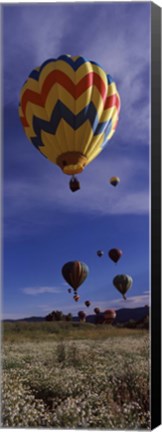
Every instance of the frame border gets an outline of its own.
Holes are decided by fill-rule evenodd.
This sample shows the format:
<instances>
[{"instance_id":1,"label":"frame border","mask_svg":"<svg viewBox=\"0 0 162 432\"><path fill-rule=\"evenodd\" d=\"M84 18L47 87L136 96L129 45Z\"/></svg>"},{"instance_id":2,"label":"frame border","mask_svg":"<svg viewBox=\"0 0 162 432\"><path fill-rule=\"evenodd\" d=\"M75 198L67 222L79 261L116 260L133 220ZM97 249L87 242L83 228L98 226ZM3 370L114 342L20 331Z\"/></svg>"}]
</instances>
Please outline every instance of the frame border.
<instances>
[{"instance_id":1,"label":"frame border","mask_svg":"<svg viewBox=\"0 0 162 432\"><path fill-rule=\"evenodd\" d=\"M151 2L151 429L153 429L161 424L161 8L155 4Z\"/></svg>"}]
</instances>

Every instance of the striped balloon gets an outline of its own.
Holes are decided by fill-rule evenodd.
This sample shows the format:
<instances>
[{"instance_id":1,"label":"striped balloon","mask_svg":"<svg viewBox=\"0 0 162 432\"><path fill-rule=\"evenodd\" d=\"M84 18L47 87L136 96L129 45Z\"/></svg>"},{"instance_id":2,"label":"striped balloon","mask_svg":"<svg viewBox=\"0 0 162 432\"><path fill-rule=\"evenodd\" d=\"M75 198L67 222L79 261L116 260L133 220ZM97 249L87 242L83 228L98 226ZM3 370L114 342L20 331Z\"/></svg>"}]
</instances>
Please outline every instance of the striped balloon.
<instances>
[{"instance_id":1,"label":"striped balloon","mask_svg":"<svg viewBox=\"0 0 162 432\"><path fill-rule=\"evenodd\" d=\"M68 55L63 55L56 59L50 59L45 62L39 67L33 70L24 84L21 91L19 109L19 115L26 134L29 139L38 150L48 159L59 166L65 174L74 174L82 172L85 166L91 162L103 149L114 133L117 125L120 108L120 98L115 83L110 75L107 75L105 71L96 63L80 56L72 57Z\"/></svg>"},{"instance_id":2,"label":"striped balloon","mask_svg":"<svg viewBox=\"0 0 162 432\"><path fill-rule=\"evenodd\" d=\"M132 287L133 281L132 277L126 274L122 274L120 275L116 275L113 280L113 283L116 288L122 295L124 299L125 301L126 299L126 295L125 295L130 288Z\"/></svg>"},{"instance_id":3,"label":"striped balloon","mask_svg":"<svg viewBox=\"0 0 162 432\"><path fill-rule=\"evenodd\" d=\"M67 283L74 289L74 293L76 294L78 287L84 282L87 277L89 272L89 268L88 267L85 263L78 261L69 261L71 262L67 262L62 268L62 274Z\"/></svg>"}]
</instances>

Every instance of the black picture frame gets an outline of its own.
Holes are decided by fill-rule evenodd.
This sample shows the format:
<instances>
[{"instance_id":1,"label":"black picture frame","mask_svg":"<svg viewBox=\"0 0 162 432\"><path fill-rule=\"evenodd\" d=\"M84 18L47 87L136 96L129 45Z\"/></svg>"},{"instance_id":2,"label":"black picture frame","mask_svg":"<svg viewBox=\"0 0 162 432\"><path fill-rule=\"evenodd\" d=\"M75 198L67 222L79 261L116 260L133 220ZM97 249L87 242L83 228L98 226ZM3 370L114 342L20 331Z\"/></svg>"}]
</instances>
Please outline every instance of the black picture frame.
<instances>
[{"instance_id":1,"label":"black picture frame","mask_svg":"<svg viewBox=\"0 0 162 432\"><path fill-rule=\"evenodd\" d=\"M153 429L161 424L161 8L155 4L151 2L151 240L151 297L151 429Z\"/></svg>"}]
</instances>

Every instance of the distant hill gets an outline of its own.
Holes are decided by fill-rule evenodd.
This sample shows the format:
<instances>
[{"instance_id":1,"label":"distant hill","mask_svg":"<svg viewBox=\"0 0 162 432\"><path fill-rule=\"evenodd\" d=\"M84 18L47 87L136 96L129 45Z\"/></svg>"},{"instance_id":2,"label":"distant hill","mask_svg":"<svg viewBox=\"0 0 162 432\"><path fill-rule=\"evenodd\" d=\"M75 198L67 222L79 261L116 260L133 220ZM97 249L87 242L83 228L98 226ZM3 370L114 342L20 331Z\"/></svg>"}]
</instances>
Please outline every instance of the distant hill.
<instances>
[{"instance_id":1,"label":"distant hill","mask_svg":"<svg viewBox=\"0 0 162 432\"><path fill-rule=\"evenodd\" d=\"M148 306L144 306L144 307L129 309L131 308L126 308L120 309L116 311L116 318L113 322L113 324L121 323L125 323L129 321L129 320L142 321L148 314L149 316L149 308ZM88 322L95 323L95 321L96 315L88 315L86 321ZM74 317L74 320L79 320L78 317Z\"/></svg>"},{"instance_id":2,"label":"distant hill","mask_svg":"<svg viewBox=\"0 0 162 432\"><path fill-rule=\"evenodd\" d=\"M143 307L136 308L130 309L132 308L126 308L120 309L116 311L117 316L113 323L115 324L128 322L130 320L140 321L144 319L148 314L149 316L149 309L148 305ZM19 319L15 320L9 319L2 320L5 322L18 322L22 321L33 322L38 322L45 321L45 317L30 317L26 318ZM92 315L87 315L87 322L94 323L95 323L95 321L96 315L94 314ZM76 315L76 317L73 317L73 321L79 321L79 319Z\"/></svg>"},{"instance_id":3,"label":"distant hill","mask_svg":"<svg viewBox=\"0 0 162 432\"><path fill-rule=\"evenodd\" d=\"M148 305L143 307L131 309L127 308L125 309L118 309L120 310L116 311L117 315L115 321L114 319L114 324L118 322L119 323L123 323L128 321L131 320L139 321L144 319L148 314L149 316L149 309Z\"/></svg>"},{"instance_id":4,"label":"distant hill","mask_svg":"<svg viewBox=\"0 0 162 432\"><path fill-rule=\"evenodd\" d=\"M1 321L6 322L18 322L22 321L33 322L38 322L45 321L45 318L43 317L27 317L29 318L14 319L6 319Z\"/></svg>"}]
</instances>

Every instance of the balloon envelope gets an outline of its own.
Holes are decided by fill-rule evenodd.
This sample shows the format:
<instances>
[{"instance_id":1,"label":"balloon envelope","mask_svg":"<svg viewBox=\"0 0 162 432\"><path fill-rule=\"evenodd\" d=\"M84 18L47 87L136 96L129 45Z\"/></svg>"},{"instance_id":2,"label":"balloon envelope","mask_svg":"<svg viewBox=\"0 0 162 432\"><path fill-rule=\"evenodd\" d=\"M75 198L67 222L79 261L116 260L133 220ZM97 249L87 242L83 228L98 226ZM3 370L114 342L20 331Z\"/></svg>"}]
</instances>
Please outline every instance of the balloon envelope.
<instances>
[{"instance_id":1,"label":"balloon envelope","mask_svg":"<svg viewBox=\"0 0 162 432\"><path fill-rule=\"evenodd\" d=\"M113 280L113 283L117 290L122 294L124 299L126 299L126 295L125 297L126 292L130 289L133 283L133 281L132 277L126 274L121 274L123 275L116 275Z\"/></svg>"},{"instance_id":2,"label":"balloon envelope","mask_svg":"<svg viewBox=\"0 0 162 432\"><path fill-rule=\"evenodd\" d=\"M73 295L75 296L73 297L76 302L78 302L80 298L81 297L77 295Z\"/></svg>"},{"instance_id":3,"label":"balloon envelope","mask_svg":"<svg viewBox=\"0 0 162 432\"><path fill-rule=\"evenodd\" d=\"M85 315L84 311L79 311L78 314L79 320L83 322L87 321L86 320L86 313Z\"/></svg>"},{"instance_id":4,"label":"balloon envelope","mask_svg":"<svg viewBox=\"0 0 162 432\"><path fill-rule=\"evenodd\" d=\"M91 302L87 300L86 302L85 300L85 304L88 308L91 304Z\"/></svg>"},{"instance_id":5,"label":"balloon envelope","mask_svg":"<svg viewBox=\"0 0 162 432\"><path fill-rule=\"evenodd\" d=\"M116 186L120 183L120 178L118 177L111 177L110 182L111 185Z\"/></svg>"},{"instance_id":6,"label":"balloon envelope","mask_svg":"<svg viewBox=\"0 0 162 432\"><path fill-rule=\"evenodd\" d=\"M67 283L75 290L84 282L87 277L89 272L89 268L88 267L85 263L78 261L69 261L71 262L67 262L62 268L62 274Z\"/></svg>"},{"instance_id":7,"label":"balloon envelope","mask_svg":"<svg viewBox=\"0 0 162 432\"><path fill-rule=\"evenodd\" d=\"M118 122L120 107L120 98L114 81L112 77L104 71L100 65L83 57L79 56L62 55L56 59L49 59L32 71L22 87L19 106L19 114L25 133L36 149L52 162L59 166L65 174L73 175L82 172L85 166L89 164L103 149L114 133Z\"/></svg>"},{"instance_id":8,"label":"balloon envelope","mask_svg":"<svg viewBox=\"0 0 162 432\"><path fill-rule=\"evenodd\" d=\"M115 310L111 309L109 309L105 311L104 314L104 318L106 321L111 323L116 317L116 313Z\"/></svg>"},{"instance_id":9,"label":"balloon envelope","mask_svg":"<svg viewBox=\"0 0 162 432\"><path fill-rule=\"evenodd\" d=\"M100 310L97 306L95 309L94 307L94 312L97 314L101 313L100 312Z\"/></svg>"},{"instance_id":10,"label":"balloon envelope","mask_svg":"<svg viewBox=\"0 0 162 432\"><path fill-rule=\"evenodd\" d=\"M114 249L111 249L108 253L108 254L112 261L113 260L116 264L118 261L121 257L123 253L120 249L112 248Z\"/></svg>"},{"instance_id":11,"label":"balloon envelope","mask_svg":"<svg viewBox=\"0 0 162 432\"><path fill-rule=\"evenodd\" d=\"M98 256L101 257L103 256L104 252L102 250L98 250L97 253Z\"/></svg>"}]
</instances>

